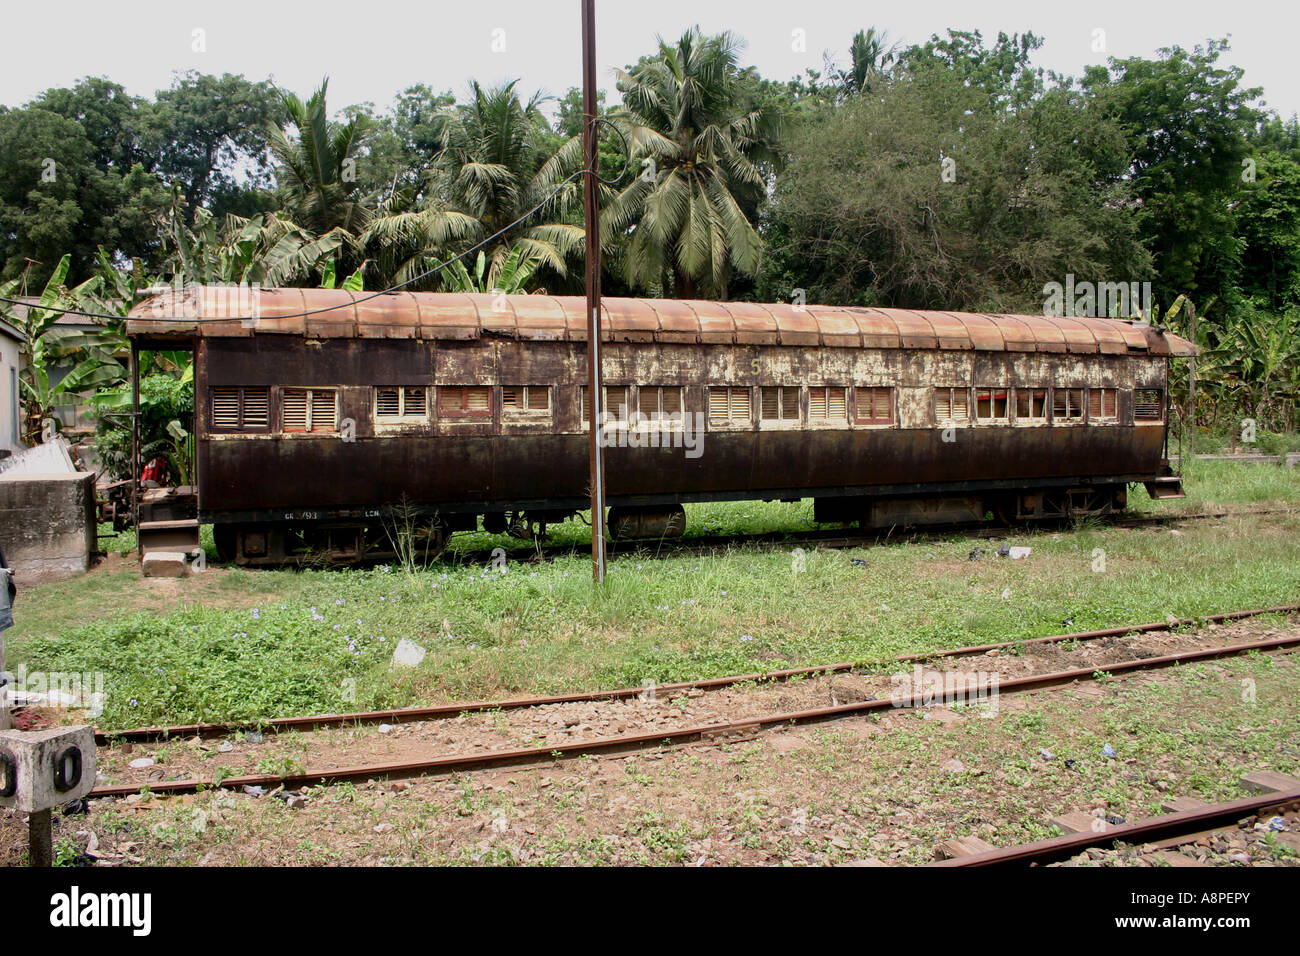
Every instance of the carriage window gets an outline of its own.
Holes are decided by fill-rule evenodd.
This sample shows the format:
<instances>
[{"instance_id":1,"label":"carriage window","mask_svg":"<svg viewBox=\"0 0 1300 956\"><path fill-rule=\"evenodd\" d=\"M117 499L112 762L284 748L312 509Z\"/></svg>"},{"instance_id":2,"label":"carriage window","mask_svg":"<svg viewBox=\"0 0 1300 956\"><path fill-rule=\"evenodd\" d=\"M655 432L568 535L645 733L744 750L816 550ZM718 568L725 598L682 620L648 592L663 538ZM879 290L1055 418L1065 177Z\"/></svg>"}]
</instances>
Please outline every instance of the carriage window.
<instances>
[{"instance_id":1,"label":"carriage window","mask_svg":"<svg viewBox=\"0 0 1300 956\"><path fill-rule=\"evenodd\" d=\"M809 392L809 421L815 423L847 424L847 389L842 387L810 387Z\"/></svg>"},{"instance_id":2,"label":"carriage window","mask_svg":"<svg viewBox=\"0 0 1300 956\"><path fill-rule=\"evenodd\" d=\"M751 393L749 387L709 387L709 420L711 425L749 426L752 418Z\"/></svg>"},{"instance_id":3,"label":"carriage window","mask_svg":"<svg viewBox=\"0 0 1300 956\"><path fill-rule=\"evenodd\" d=\"M1009 405L1008 390L1004 388L976 388L975 397L976 419L981 422L1007 422L1009 417L1008 410Z\"/></svg>"},{"instance_id":4,"label":"carriage window","mask_svg":"<svg viewBox=\"0 0 1300 956\"><path fill-rule=\"evenodd\" d=\"M768 422L782 422L797 423L800 419L800 408L799 397L800 389L796 387L762 387L761 392L761 420Z\"/></svg>"},{"instance_id":5,"label":"carriage window","mask_svg":"<svg viewBox=\"0 0 1300 956\"><path fill-rule=\"evenodd\" d=\"M501 392L502 397L501 402L503 415L525 415L531 413L534 417L547 414L551 411L550 386L503 386Z\"/></svg>"},{"instance_id":6,"label":"carriage window","mask_svg":"<svg viewBox=\"0 0 1300 956\"><path fill-rule=\"evenodd\" d=\"M1134 395L1134 422L1151 423L1159 423L1164 421L1164 410L1163 393L1161 389L1136 389Z\"/></svg>"},{"instance_id":7,"label":"carriage window","mask_svg":"<svg viewBox=\"0 0 1300 956\"><path fill-rule=\"evenodd\" d=\"M491 395L491 388L487 386L437 386L437 409L439 417L448 418L490 418L492 414Z\"/></svg>"},{"instance_id":8,"label":"carriage window","mask_svg":"<svg viewBox=\"0 0 1300 956\"><path fill-rule=\"evenodd\" d=\"M265 431L269 426L269 387L251 388L227 387L216 387L211 390L211 426L214 431Z\"/></svg>"},{"instance_id":9,"label":"carriage window","mask_svg":"<svg viewBox=\"0 0 1300 956\"><path fill-rule=\"evenodd\" d=\"M1045 422L1047 417L1046 404L1046 389L1034 388L1015 388L1016 421Z\"/></svg>"},{"instance_id":10,"label":"carriage window","mask_svg":"<svg viewBox=\"0 0 1300 956\"><path fill-rule=\"evenodd\" d=\"M375 387L375 417L379 423L394 423L404 421L422 421L426 419L428 407L426 389L422 387Z\"/></svg>"},{"instance_id":11,"label":"carriage window","mask_svg":"<svg viewBox=\"0 0 1300 956\"><path fill-rule=\"evenodd\" d=\"M969 421L969 397L967 389L943 387L935 389L935 419L938 424L948 422L963 423Z\"/></svg>"},{"instance_id":12,"label":"carriage window","mask_svg":"<svg viewBox=\"0 0 1300 956\"><path fill-rule=\"evenodd\" d=\"M1053 420L1057 422L1083 420L1083 389L1065 388L1053 388Z\"/></svg>"},{"instance_id":13,"label":"carriage window","mask_svg":"<svg viewBox=\"0 0 1300 956\"><path fill-rule=\"evenodd\" d=\"M602 386L602 393L604 397L602 412L607 422L615 419L624 421L630 412L629 403L629 386ZM582 421L589 421L591 416L591 404L587 385L582 387Z\"/></svg>"},{"instance_id":14,"label":"carriage window","mask_svg":"<svg viewBox=\"0 0 1300 956\"><path fill-rule=\"evenodd\" d=\"M683 409L683 388L677 387L639 386L637 392L637 408L645 421L680 420Z\"/></svg>"},{"instance_id":15,"label":"carriage window","mask_svg":"<svg viewBox=\"0 0 1300 956\"><path fill-rule=\"evenodd\" d=\"M854 391L855 403L855 421L859 424L894 424L894 389L890 387L856 387Z\"/></svg>"},{"instance_id":16,"label":"carriage window","mask_svg":"<svg viewBox=\"0 0 1300 956\"><path fill-rule=\"evenodd\" d=\"M1089 421L1098 422L1117 422L1117 389L1109 388L1090 388L1088 394L1088 415Z\"/></svg>"},{"instance_id":17,"label":"carriage window","mask_svg":"<svg viewBox=\"0 0 1300 956\"><path fill-rule=\"evenodd\" d=\"M283 388L281 395L282 412L281 427L283 433L331 433L337 431L338 406L336 389L304 388Z\"/></svg>"}]
</instances>

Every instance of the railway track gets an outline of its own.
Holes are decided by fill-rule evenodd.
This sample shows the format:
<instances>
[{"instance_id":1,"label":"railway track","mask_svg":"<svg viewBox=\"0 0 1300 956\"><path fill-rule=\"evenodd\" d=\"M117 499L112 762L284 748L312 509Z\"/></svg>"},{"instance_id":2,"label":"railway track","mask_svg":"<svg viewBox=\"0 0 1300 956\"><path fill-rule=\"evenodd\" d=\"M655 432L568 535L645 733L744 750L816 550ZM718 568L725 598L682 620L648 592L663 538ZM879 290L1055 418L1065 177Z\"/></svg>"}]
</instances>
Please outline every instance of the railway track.
<instances>
[{"instance_id":1,"label":"railway track","mask_svg":"<svg viewBox=\"0 0 1300 956\"><path fill-rule=\"evenodd\" d=\"M202 789L254 787L293 789L308 785L385 777L400 778L516 765L548 763L560 758L635 750L646 746L679 745L749 736L789 725L827 721L877 712L936 705L933 693L918 692L909 696L862 700L831 706L775 713L645 733L633 733L532 747L457 754L416 760L276 774L255 774L205 780L195 779L149 782L151 793L186 793ZM643 693L645 688L628 688L615 691L378 712L282 719L263 725L276 730L307 729L378 721L424 720L455 716L473 709L510 709L565 702L615 699ZM1105 674L1117 675L1213 660L1253 652L1285 652L1300 647L1300 632L1284 637L1105 664ZM663 693L722 687L746 681L787 679L797 675L828 674L860 666L851 663L658 686ZM1095 666L1001 680L998 694L1019 693L1099 678ZM106 740L143 740L232 731L232 725L190 725L166 728L142 728L109 736ZM1170 621L1034 639L1034 643L1076 641L1172 628ZM1015 646L1017 641L896 658L900 662L980 654L994 648ZM1208 616L1199 621L1220 622L1271 613L1295 613L1300 607L1295 605ZM89 795L93 798L124 796L140 791L140 783L99 787ZM1185 619L1177 625L1196 624L1197 620Z\"/></svg>"},{"instance_id":2,"label":"railway track","mask_svg":"<svg viewBox=\"0 0 1300 956\"><path fill-rule=\"evenodd\" d=\"M643 695L648 689L644 686L561 695L537 696L349 713L275 718L261 722L193 724L131 728L113 732L96 732L96 741L101 745L120 742L149 742L185 737L217 737L252 729L286 732L380 723L401 723L455 717L465 713L514 710L557 704L623 700ZM1212 614L1199 617L1153 622L995 643L937 650L894 657L876 662L859 661L785 669L654 685L655 693L671 695L693 690L712 690L749 682L770 682L840 673L888 665L986 654L989 650L1084 641L1242 620L1267 614L1300 614L1300 604L1295 604Z\"/></svg>"},{"instance_id":3,"label":"railway track","mask_svg":"<svg viewBox=\"0 0 1300 956\"><path fill-rule=\"evenodd\" d=\"M1137 844L1159 843L1161 848L1183 845L1215 830L1235 826L1241 818L1300 802L1300 783L1293 780L1285 789L1273 789L1245 798L1162 815L1135 822L1115 825L1099 821L1098 830L1064 835L1015 846L994 849L933 863L937 867L994 867L1042 865L1062 861L1092 847L1108 847L1114 843Z\"/></svg>"},{"instance_id":4,"label":"railway track","mask_svg":"<svg viewBox=\"0 0 1300 956\"><path fill-rule=\"evenodd\" d=\"M607 544L608 556L635 555L658 557L680 555L712 555L740 548L782 550L802 546L832 550L867 548L891 541L918 539L940 539L951 537L1000 538L1026 530L1054 530L1071 526L1070 519L1053 522L1040 522L1030 526L989 525L984 523L955 524L932 528L913 528L865 533L847 533L841 529L816 529L804 532L770 532L728 535L705 535L675 539L610 540ZM535 562L585 554L588 545L584 543L519 545L506 549L496 548L445 552L441 559L466 564L488 564L504 550L507 558ZM1106 516L1096 519L1109 527L1132 528L1173 524L1179 522L1295 513L1295 508L1224 510L1179 514L1144 513Z\"/></svg>"}]
</instances>

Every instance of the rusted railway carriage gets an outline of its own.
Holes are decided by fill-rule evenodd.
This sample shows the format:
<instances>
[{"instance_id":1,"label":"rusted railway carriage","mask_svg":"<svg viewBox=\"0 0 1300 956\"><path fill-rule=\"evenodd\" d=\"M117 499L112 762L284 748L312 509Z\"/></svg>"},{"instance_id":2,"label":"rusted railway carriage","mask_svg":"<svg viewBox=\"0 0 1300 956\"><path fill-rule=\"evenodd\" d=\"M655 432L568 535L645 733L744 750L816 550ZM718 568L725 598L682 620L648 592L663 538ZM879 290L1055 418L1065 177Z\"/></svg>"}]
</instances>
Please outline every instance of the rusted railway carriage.
<instances>
[{"instance_id":1,"label":"rusted railway carriage","mask_svg":"<svg viewBox=\"0 0 1300 956\"><path fill-rule=\"evenodd\" d=\"M1015 520L1104 513L1124 507L1127 485L1141 481L1159 496L1181 493L1166 461L1168 359L1193 353L1191 344L1149 326L1116 320L829 307L606 298L602 320L607 495L612 529L626 536L681 533L683 501L815 498L817 519L887 527L985 519ZM212 521L222 555L246 564L275 564L308 550L345 558L385 548L385 525L395 510L414 516L437 548L448 531L477 528L526 534L587 507L588 481L584 302L580 298L410 293L377 296L329 290L260 289L252 321L225 289L205 288L148 300L135 310L127 328L136 348L188 347L196 352L197 479L191 517L174 494L172 510L141 515L142 526Z\"/></svg>"}]
</instances>

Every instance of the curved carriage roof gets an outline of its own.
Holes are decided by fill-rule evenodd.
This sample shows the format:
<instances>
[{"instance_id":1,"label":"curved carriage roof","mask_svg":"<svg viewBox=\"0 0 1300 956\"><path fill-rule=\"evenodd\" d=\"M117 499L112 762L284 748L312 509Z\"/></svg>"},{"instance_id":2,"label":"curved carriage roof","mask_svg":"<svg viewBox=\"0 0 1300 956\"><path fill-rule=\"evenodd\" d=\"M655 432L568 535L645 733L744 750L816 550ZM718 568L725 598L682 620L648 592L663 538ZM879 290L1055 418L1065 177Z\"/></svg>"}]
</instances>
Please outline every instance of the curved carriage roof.
<instances>
[{"instance_id":1,"label":"curved carriage roof","mask_svg":"<svg viewBox=\"0 0 1300 956\"><path fill-rule=\"evenodd\" d=\"M902 309L603 297L602 320L606 341L1009 351L1108 354L1192 355L1196 350L1189 342L1146 325L1116 319L907 310ZM290 334L314 338L406 338L468 340L494 336L533 340L586 341L585 301L582 297L399 292L382 294L301 288L247 289L207 286L156 295L131 310L126 333L141 340Z\"/></svg>"}]
</instances>

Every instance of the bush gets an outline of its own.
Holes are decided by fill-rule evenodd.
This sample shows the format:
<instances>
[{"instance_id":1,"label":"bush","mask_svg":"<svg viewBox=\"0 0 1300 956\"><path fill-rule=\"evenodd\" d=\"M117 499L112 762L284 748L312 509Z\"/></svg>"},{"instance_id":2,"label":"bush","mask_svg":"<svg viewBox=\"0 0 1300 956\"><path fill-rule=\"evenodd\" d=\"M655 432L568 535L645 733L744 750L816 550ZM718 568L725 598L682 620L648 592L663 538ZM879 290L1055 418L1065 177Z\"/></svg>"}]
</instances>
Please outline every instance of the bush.
<instances>
[{"instance_id":1,"label":"bush","mask_svg":"<svg viewBox=\"0 0 1300 956\"><path fill-rule=\"evenodd\" d=\"M175 439L167 433L167 425L177 419L190 431L194 410L194 392L192 380L164 374L153 374L142 377L140 385L141 439L141 464L159 455L171 461L173 477L188 470L188 462L176 460L178 453ZM131 431L129 419L100 416L95 443L97 455L110 474L128 478L131 473Z\"/></svg>"}]
</instances>

